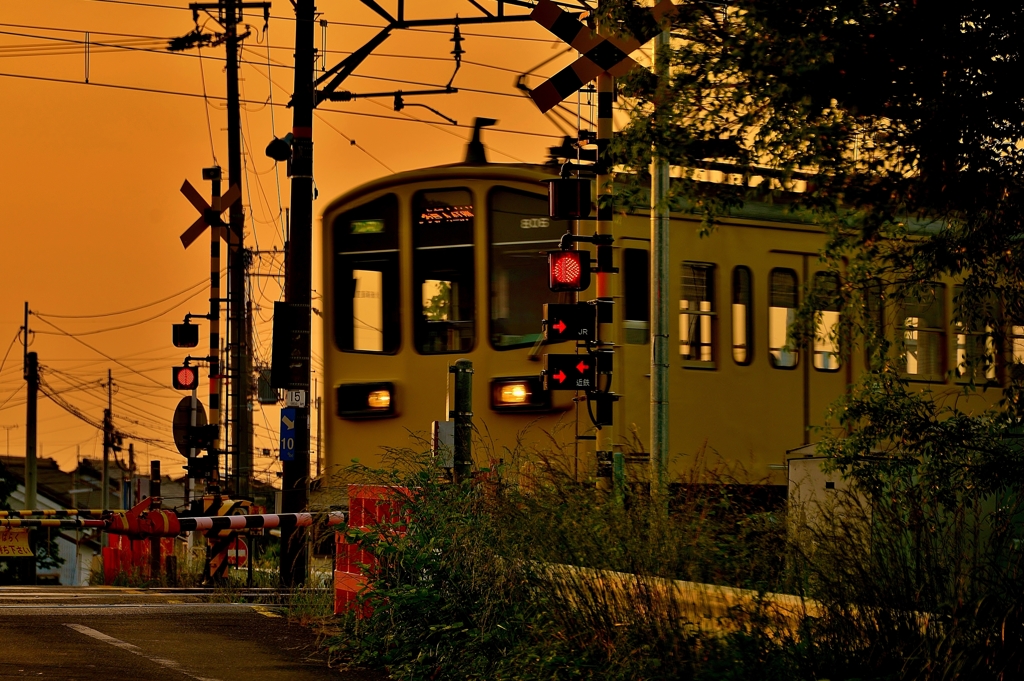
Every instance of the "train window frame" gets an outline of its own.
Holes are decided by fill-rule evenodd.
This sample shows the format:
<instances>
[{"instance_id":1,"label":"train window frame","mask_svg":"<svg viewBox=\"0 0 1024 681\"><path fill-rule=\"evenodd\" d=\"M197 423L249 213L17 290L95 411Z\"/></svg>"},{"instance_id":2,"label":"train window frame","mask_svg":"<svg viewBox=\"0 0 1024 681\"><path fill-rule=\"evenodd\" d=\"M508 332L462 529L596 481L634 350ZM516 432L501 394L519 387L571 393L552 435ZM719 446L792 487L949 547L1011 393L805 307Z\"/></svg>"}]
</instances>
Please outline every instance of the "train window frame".
<instances>
[{"instance_id":1,"label":"train window frame","mask_svg":"<svg viewBox=\"0 0 1024 681\"><path fill-rule=\"evenodd\" d=\"M477 198L473 189L467 186L441 186L420 189L413 193L409 199L410 212L412 272L411 283L413 322L413 345L418 355L440 355L472 352L477 347L479 308L477 303L476 276L477 272L476 251ZM469 275L462 278L462 288L468 288L459 299L463 301L468 300L468 305L460 303L456 308L468 313L469 319L437 320L448 322L449 330L458 328L457 324L463 323L468 330L468 336L458 333L458 338L469 340L465 347L450 347L446 344L445 349L427 349L431 338L429 323L423 312L424 284L429 281L443 282L447 280L431 278L423 273L436 267L437 259L446 255L461 262L452 266L458 271ZM465 192L468 196L472 210L467 231L470 243L463 243L417 245L421 226L417 206L426 194ZM420 252L431 254L429 267ZM455 249L468 249L468 257L463 256ZM423 241L428 242L438 239L435 235Z\"/></svg>"},{"instance_id":2,"label":"train window frame","mask_svg":"<svg viewBox=\"0 0 1024 681\"><path fill-rule=\"evenodd\" d=\"M487 233L487 283L488 287L487 324L488 343L493 350L501 352L534 347L543 339L540 321L540 312L543 308L543 303L570 303L576 300L575 292L551 292L547 285L547 270L548 266L546 252L557 248L561 236L570 226L569 222L548 217L547 208L547 194L502 184L495 184L488 189L486 205ZM537 306L534 315L537 329L536 338L518 343L502 344L497 342L498 320L495 316L498 294L496 287L496 246L512 245L517 243L531 244L537 248L537 280L544 289L544 300L537 300ZM526 240L521 242L505 241L496 241L496 223L494 216L496 196L503 192L520 195L544 202L544 216L538 215L536 219L546 219L550 223L562 224L566 229L559 229L559 239Z\"/></svg>"},{"instance_id":3,"label":"train window frame","mask_svg":"<svg viewBox=\"0 0 1024 681\"><path fill-rule=\"evenodd\" d=\"M651 297L651 269L650 250L646 248L624 248L622 252L624 343L635 345L645 345L650 343Z\"/></svg>"},{"instance_id":4,"label":"train window frame","mask_svg":"<svg viewBox=\"0 0 1024 681\"><path fill-rule=\"evenodd\" d=\"M799 368L801 358L800 348L795 346L789 351L791 339L790 331L800 304L800 283L799 276L794 268L787 267L774 267L769 271L768 280L768 297L767 318L768 344L767 342L769 364L774 369L789 371ZM775 275L789 273L793 280L793 306L775 305L776 300ZM773 309L782 309L789 310L784 331L786 338L785 344L778 346L773 346ZM776 357L775 352L781 353L788 352L793 356L793 364L782 364L782 357Z\"/></svg>"},{"instance_id":5,"label":"train window frame","mask_svg":"<svg viewBox=\"0 0 1024 681\"><path fill-rule=\"evenodd\" d=\"M816 307L814 311L814 337L811 348L812 366L816 371L824 373L835 373L841 370L843 364L840 354L839 335L842 321L841 312L841 305L838 299L840 292L841 281L837 273L825 270L814 272L812 282L816 296L834 295L824 306ZM830 328L827 336L820 335L821 327L826 325L825 318L827 312L835 318L827 324ZM826 366L821 366L820 359L830 357L834 360L835 366L827 366L828 359L823 360ZM830 286L832 291L824 291L823 286ZM824 284L825 279L830 279L832 284Z\"/></svg>"},{"instance_id":6,"label":"train window frame","mask_svg":"<svg viewBox=\"0 0 1024 681\"><path fill-rule=\"evenodd\" d=\"M358 204L336 215L331 223L332 245L333 328L331 332L335 346L339 351L352 354L394 355L401 351L402 341L401 304L401 200L395 192L389 192ZM350 328L355 318L355 302L358 284L356 278L352 279L351 289L343 284L341 274L345 271L375 271L381 273L381 349L356 349L356 328ZM351 232L351 224L357 220L368 223L367 216L384 221L384 229L379 232ZM348 237L359 234L365 248L353 248L352 244L344 245L341 237L348 221ZM350 289L353 302L350 306L342 304ZM358 264L374 266L366 269L357 268ZM383 208L377 208L383 202Z\"/></svg>"},{"instance_id":7,"label":"train window frame","mask_svg":"<svg viewBox=\"0 0 1024 681\"><path fill-rule=\"evenodd\" d=\"M755 356L754 341L755 337L754 320L754 294L753 290L754 282L753 274L750 267L745 265L738 265L733 268L731 279L732 285L731 324L731 342L732 356L734 363L740 366L749 366L753 363ZM740 295L740 289L737 276L745 272L747 279L747 294L745 303L737 302ZM744 339L742 344L737 344L737 321L740 317L743 321ZM738 359L737 351L741 347L744 351L744 359ZM736 309L741 305L745 308L741 313ZM738 311L742 317L737 316Z\"/></svg>"},{"instance_id":8,"label":"train window frame","mask_svg":"<svg viewBox=\"0 0 1024 681\"><path fill-rule=\"evenodd\" d=\"M935 383L945 383L948 363L948 331L950 327L948 322L946 300L946 287L944 283L932 282L931 302L924 301L920 296L908 296L901 301L896 327L900 368L902 377L912 382ZM936 345L934 351L939 363L936 371L909 373L909 348L908 341L913 341L913 347L920 349L923 338L934 338ZM906 320L913 319L920 320L934 305L938 305L938 323L923 327L920 323L908 324ZM914 364L920 364L921 358L917 357ZM919 313L911 316L911 311Z\"/></svg>"},{"instance_id":9,"label":"train window frame","mask_svg":"<svg viewBox=\"0 0 1024 681\"><path fill-rule=\"evenodd\" d=\"M713 262L682 261L680 276L679 321L679 355L684 369L717 370L717 354L716 350L718 330L718 322L716 273L717 267ZM694 310L684 306L687 285L686 280L687 268L693 271L703 270L707 273L704 284L707 291L703 299L695 299L698 309ZM684 346L692 346L692 343L684 343L684 336L689 338L689 333L684 331L688 322L686 318L692 315L699 320L698 327L702 340L695 344L702 349L706 347L709 352L709 359L693 359L684 352ZM705 330L703 320L707 320L707 330L709 338L705 343L703 337ZM708 309L704 310L699 308L701 303L708 303Z\"/></svg>"},{"instance_id":10,"label":"train window frame","mask_svg":"<svg viewBox=\"0 0 1024 681\"><path fill-rule=\"evenodd\" d=\"M963 306L962 297L964 286L960 284L954 286L952 300L954 312L950 319L954 341L953 346L954 352L953 375L958 383L994 386L1000 383L1000 372L999 354L997 350L994 329L991 325L987 325L984 331L964 328L964 323L960 317L960 310ZM972 355L969 368L967 357L968 353ZM973 370L973 376L966 373L968 368ZM985 349L979 353L978 348L983 345Z\"/></svg>"}]
</instances>

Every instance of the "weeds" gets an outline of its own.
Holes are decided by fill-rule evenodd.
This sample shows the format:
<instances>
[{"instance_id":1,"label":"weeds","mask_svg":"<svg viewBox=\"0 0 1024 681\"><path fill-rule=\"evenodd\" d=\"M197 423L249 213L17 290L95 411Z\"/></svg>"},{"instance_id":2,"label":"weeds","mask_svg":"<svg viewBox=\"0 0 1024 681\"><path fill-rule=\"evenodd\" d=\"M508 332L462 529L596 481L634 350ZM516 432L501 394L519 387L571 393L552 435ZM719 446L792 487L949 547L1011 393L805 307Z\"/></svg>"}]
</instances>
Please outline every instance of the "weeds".
<instances>
[{"instance_id":1,"label":"weeds","mask_svg":"<svg viewBox=\"0 0 1024 681\"><path fill-rule=\"evenodd\" d=\"M452 485L427 457L396 451L390 469L351 471L367 481L410 489L401 522L347 532L375 554L378 564L369 570L374 589L363 594L374 610L366 620L344 615L326 645L349 663L386 668L395 678L413 681L449 679L697 679L1012 679L1022 668L1022 602L1018 586L1019 536L1014 496L933 493L914 476L893 477L866 493L857 487L802 515L765 503L724 471L703 470L675 486L670 513L651 503L642 485L629 486L620 496L574 480L572 457L565 453L517 451L473 484Z\"/></svg>"}]
</instances>

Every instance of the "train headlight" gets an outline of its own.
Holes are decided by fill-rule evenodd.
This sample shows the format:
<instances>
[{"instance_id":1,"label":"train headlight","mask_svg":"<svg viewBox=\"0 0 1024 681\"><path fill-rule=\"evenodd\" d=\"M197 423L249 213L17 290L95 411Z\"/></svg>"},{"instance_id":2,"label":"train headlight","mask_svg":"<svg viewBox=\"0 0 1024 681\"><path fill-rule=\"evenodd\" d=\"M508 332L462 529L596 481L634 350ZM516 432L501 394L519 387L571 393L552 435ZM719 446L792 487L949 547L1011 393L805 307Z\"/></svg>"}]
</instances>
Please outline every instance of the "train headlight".
<instances>
[{"instance_id":1,"label":"train headlight","mask_svg":"<svg viewBox=\"0 0 1024 681\"><path fill-rule=\"evenodd\" d=\"M545 411L551 409L551 399L549 391L544 390L539 377L533 376L526 377L510 377L491 379L491 408L496 411Z\"/></svg>"},{"instance_id":2,"label":"train headlight","mask_svg":"<svg viewBox=\"0 0 1024 681\"><path fill-rule=\"evenodd\" d=\"M352 420L392 417L396 415L395 385L390 382L375 382L373 383L361 383L343 384L337 387L337 415L342 418Z\"/></svg>"},{"instance_id":3,"label":"train headlight","mask_svg":"<svg viewBox=\"0 0 1024 681\"><path fill-rule=\"evenodd\" d=\"M371 391L368 396L367 403L368 408L373 409L387 409L390 407L391 399L391 395L390 391L386 389Z\"/></svg>"},{"instance_id":4,"label":"train headlight","mask_svg":"<svg viewBox=\"0 0 1024 681\"><path fill-rule=\"evenodd\" d=\"M497 397L497 403L504 405L523 404L527 402L531 394L526 382L515 382L501 385L499 394Z\"/></svg>"}]
</instances>

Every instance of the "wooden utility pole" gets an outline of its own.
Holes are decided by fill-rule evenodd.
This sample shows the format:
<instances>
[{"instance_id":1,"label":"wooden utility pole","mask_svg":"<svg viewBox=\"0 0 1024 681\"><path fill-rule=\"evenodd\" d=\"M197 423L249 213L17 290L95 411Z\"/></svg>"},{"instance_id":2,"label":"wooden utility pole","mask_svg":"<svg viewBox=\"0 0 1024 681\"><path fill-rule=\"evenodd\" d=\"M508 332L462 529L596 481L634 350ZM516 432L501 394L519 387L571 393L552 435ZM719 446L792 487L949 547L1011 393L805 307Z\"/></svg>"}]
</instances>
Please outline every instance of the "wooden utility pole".
<instances>
[{"instance_id":1,"label":"wooden utility pole","mask_svg":"<svg viewBox=\"0 0 1024 681\"><path fill-rule=\"evenodd\" d=\"M25 469L24 481L25 485L25 510L31 510L36 508L37 486L37 407L39 382L37 353L27 351L29 340L29 307L26 301L24 309L24 377L27 383L26 444Z\"/></svg>"},{"instance_id":2,"label":"wooden utility pole","mask_svg":"<svg viewBox=\"0 0 1024 681\"><path fill-rule=\"evenodd\" d=\"M292 353L289 388L306 392L305 406L296 407L294 460L282 462L282 510L286 513L305 511L308 501L308 485L310 462L310 329L313 193L313 152L312 129L314 105L315 49L315 8L313 0L295 0L295 56L293 108L292 155L290 167L291 185L291 222L286 264L287 275L285 297L291 308L290 348ZM287 587L304 583L307 571L306 534L301 530L282 527L280 577L282 586Z\"/></svg>"}]
</instances>

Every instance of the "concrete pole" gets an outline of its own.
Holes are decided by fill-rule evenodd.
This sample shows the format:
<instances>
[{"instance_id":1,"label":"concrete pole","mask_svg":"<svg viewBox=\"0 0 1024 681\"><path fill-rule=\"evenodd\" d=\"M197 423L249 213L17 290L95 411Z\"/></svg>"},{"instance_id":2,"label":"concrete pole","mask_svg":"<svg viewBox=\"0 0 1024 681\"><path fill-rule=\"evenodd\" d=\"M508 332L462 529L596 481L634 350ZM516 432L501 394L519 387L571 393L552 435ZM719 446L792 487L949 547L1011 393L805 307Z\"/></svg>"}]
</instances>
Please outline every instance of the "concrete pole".
<instances>
[{"instance_id":1,"label":"concrete pole","mask_svg":"<svg viewBox=\"0 0 1024 681\"><path fill-rule=\"evenodd\" d=\"M651 211L651 349L650 420L651 492L667 505L668 499L669 414L669 356L670 218L667 203L669 184L669 162L655 150L652 165ZM668 77L668 62L666 52L669 45L669 31L664 31L656 37L654 62L660 90L665 87Z\"/></svg>"},{"instance_id":2,"label":"concrete pole","mask_svg":"<svg viewBox=\"0 0 1024 681\"><path fill-rule=\"evenodd\" d=\"M27 404L27 427L25 473L24 479L25 487L25 510L35 510L37 503L37 412L39 377L37 353L30 352L26 354Z\"/></svg>"},{"instance_id":3,"label":"concrete pole","mask_svg":"<svg viewBox=\"0 0 1024 681\"><path fill-rule=\"evenodd\" d=\"M314 85L315 53L315 8L313 0L295 0L295 67L294 72L292 161L290 166L291 186L290 228L286 261L286 285L285 298L293 307L293 323L291 344L294 362L288 388L305 391L309 396L310 380L310 331L313 199L313 145L312 132L315 90ZM294 460L282 463L282 507L284 512L302 512L308 504L308 481L310 473L310 404L308 398L306 406L296 408ZM301 585L306 577L308 562L304 530L285 527L281 533L280 574L281 587L289 587Z\"/></svg>"}]
</instances>

